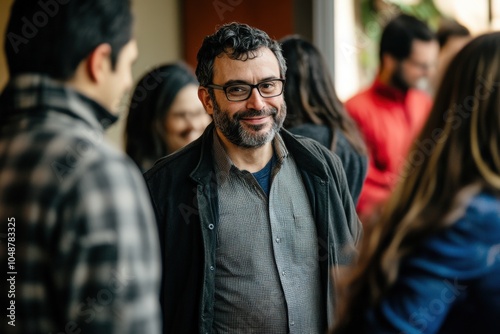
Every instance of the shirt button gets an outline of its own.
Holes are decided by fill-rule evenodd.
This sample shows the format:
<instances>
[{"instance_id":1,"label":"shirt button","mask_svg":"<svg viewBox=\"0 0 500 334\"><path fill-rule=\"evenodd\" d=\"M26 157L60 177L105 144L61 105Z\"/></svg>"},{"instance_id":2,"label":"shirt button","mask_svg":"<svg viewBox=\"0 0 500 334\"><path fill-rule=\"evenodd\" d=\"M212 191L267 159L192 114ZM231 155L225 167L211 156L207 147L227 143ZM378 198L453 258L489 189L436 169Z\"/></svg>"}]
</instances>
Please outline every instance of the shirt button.
<instances>
[{"instance_id":1,"label":"shirt button","mask_svg":"<svg viewBox=\"0 0 500 334\"><path fill-rule=\"evenodd\" d=\"M214 271L214 266L211 266L209 267L210 271Z\"/></svg>"},{"instance_id":2,"label":"shirt button","mask_svg":"<svg viewBox=\"0 0 500 334\"><path fill-rule=\"evenodd\" d=\"M276 241L276 243L280 243L281 241L281 239L279 237L275 239Z\"/></svg>"},{"instance_id":3,"label":"shirt button","mask_svg":"<svg viewBox=\"0 0 500 334\"><path fill-rule=\"evenodd\" d=\"M208 227L211 231L212 230L214 229L214 225L213 224L209 224Z\"/></svg>"},{"instance_id":4,"label":"shirt button","mask_svg":"<svg viewBox=\"0 0 500 334\"><path fill-rule=\"evenodd\" d=\"M282 276L285 276L286 274L286 272L284 270L282 273Z\"/></svg>"},{"instance_id":5,"label":"shirt button","mask_svg":"<svg viewBox=\"0 0 500 334\"><path fill-rule=\"evenodd\" d=\"M291 321L290 324L292 326L294 326L295 322L294 324L294 321Z\"/></svg>"}]
</instances>

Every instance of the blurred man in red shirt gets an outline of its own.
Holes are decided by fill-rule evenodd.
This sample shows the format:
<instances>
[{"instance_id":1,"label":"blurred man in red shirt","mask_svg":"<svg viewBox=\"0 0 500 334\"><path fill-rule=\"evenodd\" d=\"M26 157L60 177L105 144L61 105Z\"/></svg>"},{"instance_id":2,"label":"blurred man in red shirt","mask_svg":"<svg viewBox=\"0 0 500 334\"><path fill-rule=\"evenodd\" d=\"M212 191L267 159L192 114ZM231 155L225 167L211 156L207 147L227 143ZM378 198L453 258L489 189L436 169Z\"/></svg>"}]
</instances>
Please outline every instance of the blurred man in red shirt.
<instances>
[{"instance_id":1,"label":"blurred man in red shirt","mask_svg":"<svg viewBox=\"0 0 500 334\"><path fill-rule=\"evenodd\" d=\"M358 213L362 222L367 222L381 204L386 200L397 180L404 177L405 173L411 172L411 167L403 169L405 159L411 145L425 122L432 103L430 96L421 90L434 73L439 47L436 37L426 24L411 16L402 14L390 21L384 29L380 44L380 68L373 84L367 89L348 100L345 105L350 114L356 122L365 139L369 153L369 164L367 176L357 207Z\"/></svg>"}]
</instances>

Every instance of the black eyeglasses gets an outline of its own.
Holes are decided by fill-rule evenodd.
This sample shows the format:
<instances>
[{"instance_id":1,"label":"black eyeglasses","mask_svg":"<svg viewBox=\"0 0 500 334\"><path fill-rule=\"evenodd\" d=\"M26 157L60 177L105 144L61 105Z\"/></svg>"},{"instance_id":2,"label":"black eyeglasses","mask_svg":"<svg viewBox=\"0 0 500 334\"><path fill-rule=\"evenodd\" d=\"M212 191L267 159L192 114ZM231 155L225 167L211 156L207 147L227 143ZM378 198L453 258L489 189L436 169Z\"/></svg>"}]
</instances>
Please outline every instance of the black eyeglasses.
<instances>
[{"instance_id":1,"label":"black eyeglasses","mask_svg":"<svg viewBox=\"0 0 500 334\"><path fill-rule=\"evenodd\" d=\"M222 86L218 85L212 84L206 86L214 89L223 90L228 100L233 102L237 102L247 100L251 96L253 88L256 88L261 96L264 98L269 98L278 96L282 94L284 90L285 79L272 79L270 80L266 80L255 85L243 83L231 84Z\"/></svg>"}]
</instances>

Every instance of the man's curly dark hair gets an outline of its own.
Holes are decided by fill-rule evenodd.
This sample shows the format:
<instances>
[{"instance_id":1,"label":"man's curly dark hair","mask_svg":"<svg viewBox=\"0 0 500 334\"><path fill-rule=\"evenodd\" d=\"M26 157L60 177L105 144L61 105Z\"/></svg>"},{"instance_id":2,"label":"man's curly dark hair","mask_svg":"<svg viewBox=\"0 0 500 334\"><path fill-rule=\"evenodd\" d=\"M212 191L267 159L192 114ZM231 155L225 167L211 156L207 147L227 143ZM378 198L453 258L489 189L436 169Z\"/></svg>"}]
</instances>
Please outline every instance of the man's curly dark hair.
<instances>
[{"instance_id":1,"label":"man's curly dark hair","mask_svg":"<svg viewBox=\"0 0 500 334\"><path fill-rule=\"evenodd\" d=\"M201 86L206 86L212 83L213 75L213 66L216 57L225 54L232 59L237 59L243 61L257 57L256 51L262 47L268 48L273 52L277 59L280 67L280 77L284 78L286 71L286 63L281 51L281 47L279 43L271 38L263 31L245 24L233 22L222 26L213 34L205 37L201 47L197 55L197 61L196 76Z\"/></svg>"}]
</instances>

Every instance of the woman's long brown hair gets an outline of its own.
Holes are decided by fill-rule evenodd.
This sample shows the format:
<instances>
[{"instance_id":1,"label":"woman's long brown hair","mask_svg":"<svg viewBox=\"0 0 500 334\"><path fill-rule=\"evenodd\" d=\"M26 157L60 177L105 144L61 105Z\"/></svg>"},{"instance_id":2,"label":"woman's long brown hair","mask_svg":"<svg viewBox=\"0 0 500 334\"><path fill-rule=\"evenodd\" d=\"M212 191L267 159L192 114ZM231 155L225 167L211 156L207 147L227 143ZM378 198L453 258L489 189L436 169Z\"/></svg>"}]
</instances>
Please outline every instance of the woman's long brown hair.
<instances>
[{"instance_id":1,"label":"woman's long brown hair","mask_svg":"<svg viewBox=\"0 0 500 334\"><path fill-rule=\"evenodd\" d=\"M398 277L401 261L418 247L424 239L449 226L459 217L468 199L477 192L487 189L500 196L500 33L496 32L477 37L462 49L449 65L438 92L430 117L408 156L406 165L400 176L399 184L377 220L370 225L363 241L358 262L340 288L341 297L337 312L334 333L360 333L364 331L364 316L369 308L376 306L394 284Z\"/></svg>"},{"instance_id":2,"label":"woman's long brown hair","mask_svg":"<svg viewBox=\"0 0 500 334\"><path fill-rule=\"evenodd\" d=\"M281 41L284 56L287 62L286 82L284 95L287 106L287 116L284 123L286 129L308 123L329 126L333 131L331 150L336 150L336 130L340 129L348 141L359 154L366 154L366 147L362 137L355 123L348 114L336 93L335 87L322 54L313 44L297 36L286 36Z\"/></svg>"}]
</instances>

